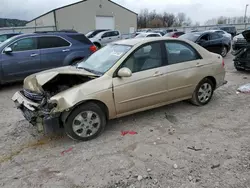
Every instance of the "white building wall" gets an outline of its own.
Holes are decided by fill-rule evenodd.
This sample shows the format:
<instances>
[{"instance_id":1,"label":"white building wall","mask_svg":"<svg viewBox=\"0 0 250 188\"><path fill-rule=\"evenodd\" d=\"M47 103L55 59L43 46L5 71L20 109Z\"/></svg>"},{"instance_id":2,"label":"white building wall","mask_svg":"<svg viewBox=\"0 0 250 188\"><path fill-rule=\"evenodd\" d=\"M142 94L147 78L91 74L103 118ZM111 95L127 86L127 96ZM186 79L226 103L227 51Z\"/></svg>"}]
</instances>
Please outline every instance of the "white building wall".
<instances>
[{"instance_id":1,"label":"white building wall","mask_svg":"<svg viewBox=\"0 0 250 188\"><path fill-rule=\"evenodd\" d=\"M30 22L26 24L26 26L33 27L51 26L55 26L54 16L54 12L50 12L50 13L44 15L38 18L37 19Z\"/></svg>"},{"instance_id":2,"label":"white building wall","mask_svg":"<svg viewBox=\"0 0 250 188\"><path fill-rule=\"evenodd\" d=\"M62 29L73 29L83 33L87 33L88 31L96 29L96 16L109 16L114 17L115 29L120 30L124 34L128 34L131 28L137 29L137 15L111 2L107 0L98 1L96 0L89 0L84 2L80 3L60 9L56 10L57 28L61 30Z\"/></svg>"}]
</instances>

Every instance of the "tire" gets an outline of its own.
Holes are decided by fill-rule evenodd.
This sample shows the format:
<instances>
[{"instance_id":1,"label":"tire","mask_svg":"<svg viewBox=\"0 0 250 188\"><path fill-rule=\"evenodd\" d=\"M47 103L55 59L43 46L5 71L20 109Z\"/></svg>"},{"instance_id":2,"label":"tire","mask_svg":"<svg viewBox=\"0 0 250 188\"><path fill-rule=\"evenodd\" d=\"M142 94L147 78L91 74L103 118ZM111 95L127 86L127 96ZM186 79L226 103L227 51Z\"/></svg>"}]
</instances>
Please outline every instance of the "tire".
<instances>
[{"instance_id":1,"label":"tire","mask_svg":"<svg viewBox=\"0 0 250 188\"><path fill-rule=\"evenodd\" d=\"M236 70L241 72L245 70L244 69L240 67L239 68L236 64L238 63L234 63L234 66Z\"/></svg>"},{"instance_id":2,"label":"tire","mask_svg":"<svg viewBox=\"0 0 250 188\"><path fill-rule=\"evenodd\" d=\"M192 96L191 102L195 105L198 106L202 106L208 104L212 98L214 91L214 87L215 87L213 83L210 79L206 78L205 78L198 84ZM202 89L205 93L203 94L204 96L202 99L201 95L201 91ZM206 91L203 90L206 89ZM206 87L207 86L209 87Z\"/></svg>"},{"instance_id":3,"label":"tire","mask_svg":"<svg viewBox=\"0 0 250 188\"><path fill-rule=\"evenodd\" d=\"M67 119L65 123L65 131L68 136L73 140L86 141L93 139L100 135L103 131L105 127L107 122L105 113L97 104L93 103L87 103L79 106L74 109L70 114Z\"/></svg>"},{"instance_id":4,"label":"tire","mask_svg":"<svg viewBox=\"0 0 250 188\"><path fill-rule=\"evenodd\" d=\"M226 56L228 52L228 48L226 46L222 46L221 52L221 56L223 57L227 57Z\"/></svg>"}]
</instances>

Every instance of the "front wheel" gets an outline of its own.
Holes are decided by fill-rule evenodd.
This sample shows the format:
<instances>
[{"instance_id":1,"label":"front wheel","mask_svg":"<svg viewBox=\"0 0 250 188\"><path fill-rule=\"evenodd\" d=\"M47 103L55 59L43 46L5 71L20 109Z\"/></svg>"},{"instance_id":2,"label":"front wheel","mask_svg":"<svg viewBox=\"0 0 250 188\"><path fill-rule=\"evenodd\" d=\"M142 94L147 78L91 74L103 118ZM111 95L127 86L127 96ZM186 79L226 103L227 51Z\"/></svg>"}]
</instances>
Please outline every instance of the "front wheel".
<instances>
[{"instance_id":1,"label":"front wheel","mask_svg":"<svg viewBox=\"0 0 250 188\"><path fill-rule=\"evenodd\" d=\"M99 135L101 134L105 127L106 123L106 117L104 112L103 111L97 104L93 103L87 103L80 106L73 110L67 119L65 125L65 131L68 136L74 140L87 141L95 138Z\"/></svg>"},{"instance_id":2,"label":"front wheel","mask_svg":"<svg viewBox=\"0 0 250 188\"><path fill-rule=\"evenodd\" d=\"M213 95L214 90L214 86L213 82L209 79L206 78L199 83L194 92L191 101L192 103L198 106L202 106L208 104L211 99Z\"/></svg>"}]
</instances>

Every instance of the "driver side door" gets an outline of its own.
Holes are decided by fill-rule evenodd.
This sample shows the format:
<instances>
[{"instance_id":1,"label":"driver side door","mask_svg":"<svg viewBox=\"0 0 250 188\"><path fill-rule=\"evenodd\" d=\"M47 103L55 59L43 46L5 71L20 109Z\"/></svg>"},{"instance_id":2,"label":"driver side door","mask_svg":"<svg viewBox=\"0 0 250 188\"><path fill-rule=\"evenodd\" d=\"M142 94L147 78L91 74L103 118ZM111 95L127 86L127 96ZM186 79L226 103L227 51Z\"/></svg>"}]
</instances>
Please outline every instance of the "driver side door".
<instances>
[{"instance_id":1,"label":"driver side door","mask_svg":"<svg viewBox=\"0 0 250 188\"><path fill-rule=\"evenodd\" d=\"M141 47L131 54L123 63L120 68L125 67L129 68L133 72L131 77L122 77L115 76L113 79L113 83L115 103L117 114L118 117L130 114L155 107L160 104L166 101L167 97L167 84L166 75L164 71L166 71L164 68L165 64L163 56L162 43L160 42L153 42L155 43L150 43Z\"/></svg>"},{"instance_id":2,"label":"driver side door","mask_svg":"<svg viewBox=\"0 0 250 188\"><path fill-rule=\"evenodd\" d=\"M13 52L2 52L1 56L3 57L0 60L2 65L3 77L4 82L15 81L24 79L27 76L41 70L40 61L40 52L38 48L37 50L37 38L35 37L32 37L28 38L18 39L11 44L6 47L11 47L12 51Z\"/></svg>"}]
</instances>

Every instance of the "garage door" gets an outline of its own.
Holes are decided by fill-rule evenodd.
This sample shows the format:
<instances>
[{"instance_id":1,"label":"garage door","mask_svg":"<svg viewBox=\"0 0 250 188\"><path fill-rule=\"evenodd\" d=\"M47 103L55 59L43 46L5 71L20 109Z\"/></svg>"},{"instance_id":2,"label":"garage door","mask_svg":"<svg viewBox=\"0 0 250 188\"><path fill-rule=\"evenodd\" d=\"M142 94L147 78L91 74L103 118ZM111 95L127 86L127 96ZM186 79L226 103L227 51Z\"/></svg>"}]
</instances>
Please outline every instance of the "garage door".
<instances>
[{"instance_id":1,"label":"garage door","mask_svg":"<svg viewBox=\"0 0 250 188\"><path fill-rule=\"evenodd\" d=\"M96 16L96 29L110 29L114 30L115 29L114 26L114 17L110 17Z\"/></svg>"}]
</instances>

